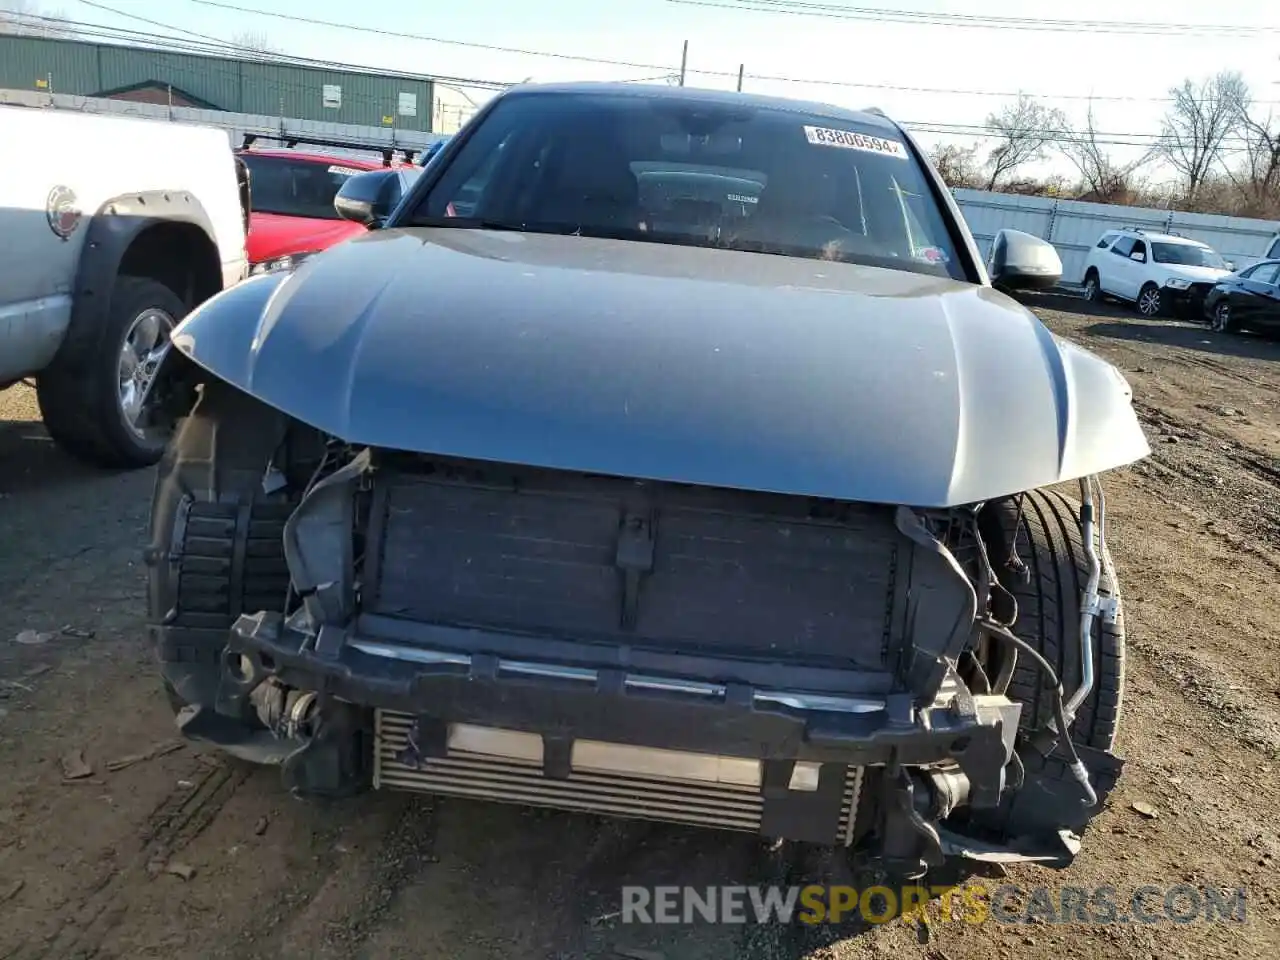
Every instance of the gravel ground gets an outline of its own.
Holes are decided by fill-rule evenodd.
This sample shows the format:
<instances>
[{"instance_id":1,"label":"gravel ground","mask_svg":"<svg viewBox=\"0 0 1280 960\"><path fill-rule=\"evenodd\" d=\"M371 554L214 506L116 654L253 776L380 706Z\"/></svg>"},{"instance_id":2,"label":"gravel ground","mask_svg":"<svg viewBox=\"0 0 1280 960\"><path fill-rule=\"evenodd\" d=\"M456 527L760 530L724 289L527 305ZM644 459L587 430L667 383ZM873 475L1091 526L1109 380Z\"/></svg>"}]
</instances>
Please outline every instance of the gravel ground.
<instances>
[{"instance_id":1,"label":"gravel ground","mask_svg":"<svg viewBox=\"0 0 1280 960\"><path fill-rule=\"evenodd\" d=\"M1125 589L1131 655L1121 749L1128 759L1125 775L1073 866L1063 873L1019 866L987 884L1116 886L1122 903L1141 884L1248 888L1246 922L1079 925L964 923L936 916L927 929L905 923L800 933L784 928L620 925L613 919L622 883L792 883L818 869L809 860L734 836L465 802L376 795L332 806L293 800L273 776L179 746L144 644L141 558L151 475L106 475L70 463L44 436L30 391L20 386L0 394L0 770L0 960L47 958L607 958L665 959L906 957L958 960L998 957L1272 957L1280 943L1280 907L1275 890L1280 853L1280 590L1280 343L1216 335L1197 325L1144 321L1106 307L1079 313L1082 302L1047 298L1032 303L1052 328L1113 360L1130 377L1155 454L1108 479L1112 546Z\"/></svg>"}]
</instances>

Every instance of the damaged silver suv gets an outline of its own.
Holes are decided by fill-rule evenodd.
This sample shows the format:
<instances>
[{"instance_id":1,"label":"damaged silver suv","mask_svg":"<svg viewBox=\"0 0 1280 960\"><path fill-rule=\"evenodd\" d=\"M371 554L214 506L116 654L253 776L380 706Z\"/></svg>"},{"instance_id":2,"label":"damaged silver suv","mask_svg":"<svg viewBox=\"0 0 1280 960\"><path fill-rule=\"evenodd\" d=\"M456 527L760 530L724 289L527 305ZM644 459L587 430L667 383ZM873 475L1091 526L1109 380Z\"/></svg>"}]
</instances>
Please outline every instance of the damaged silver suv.
<instances>
[{"instance_id":1,"label":"damaged silver suv","mask_svg":"<svg viewBox=\"0 0 1280 960\"><path fill-rule=\"evenodd\" d=\"M1098 474L1148 455L1125 379L1103 360L1050 334L1029 311L995 290L949 193L909 134L881 114L762 97L659 87L584 85L518 87L495 98L449 143L392 211L378 171L349 179L335 205L370 234L222 293L181 322L163 373L190 404L159 472L152 515L150 617L163 678L185 734L279 769L292 791L333 796L379 787L693 824L858 849L909 878L952 856L1065 864L1121 767L1113 752L1123 685L1124 629ZM1015 288L1020 254L1012 249L999 265Z\"/></svg>"}]
</instances>

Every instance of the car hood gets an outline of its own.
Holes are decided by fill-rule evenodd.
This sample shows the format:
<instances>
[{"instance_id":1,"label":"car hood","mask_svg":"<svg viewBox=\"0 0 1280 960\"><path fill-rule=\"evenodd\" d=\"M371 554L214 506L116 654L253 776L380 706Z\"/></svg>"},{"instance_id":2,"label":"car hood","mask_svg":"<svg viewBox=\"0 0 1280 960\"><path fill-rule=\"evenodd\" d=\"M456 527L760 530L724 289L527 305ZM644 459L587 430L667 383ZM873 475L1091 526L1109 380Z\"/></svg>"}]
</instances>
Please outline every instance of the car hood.
<instances>
[{"instance_id":1,"label":"car hood","mask_svg":"<svg viewBox=\"0 0 1280 960\"><path fill-rule=\"evenodd\" d=\"M1165 271L1169 276L1181 278L1194 282L1215 282L1230 274L1227 269L1199 266L1172 264L1156 264L1157 267Z\"/></svg>"},{"instance_id":2,"label":"car hood","mask_svg":"<svg viewBox=\"0 0 1280 960\"><path fill-rule=\"evenodd\" d=\"M299 253L310 253L325 249L339 242L368 232L362 225L350 221L288 216L252 211L246 245L248 257L251 264Z\"/></svg>"},{"instance_id":3,"label":"car hood","mask_svg":"<svg viewBox=\"0 0 1280 960\"><path fill-rule=\"evenodd\" d=\"M1029 311L990 288L902 271L745 252L591 238L451 229L377 231L308 260L292 272L251 279L203 304L174 331L176 349L224 379L303 422L356 444L603 474L862 501L937 506L971 503L1113 468L1150 452L1131 406L1129 386L1113 367L1079 347L1053 337Z\"/></svg>"}]
</instances>

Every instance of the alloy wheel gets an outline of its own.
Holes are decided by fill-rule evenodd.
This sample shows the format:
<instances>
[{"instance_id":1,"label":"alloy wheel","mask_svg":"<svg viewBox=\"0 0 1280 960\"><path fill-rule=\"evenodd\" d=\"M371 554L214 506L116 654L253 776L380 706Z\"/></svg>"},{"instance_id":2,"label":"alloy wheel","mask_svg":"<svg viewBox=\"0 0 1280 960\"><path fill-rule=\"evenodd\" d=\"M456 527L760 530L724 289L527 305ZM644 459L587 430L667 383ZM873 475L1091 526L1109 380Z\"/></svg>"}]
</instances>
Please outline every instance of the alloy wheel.
<instances>
[{"instance_id":1,"label":"alloy wheel","mask_svg":"<svg viewBox=\"0 0 1280 960\"><path fill-rule=\"evenodd\" d=\"M145 438L148 432L148 409L157 373L170 347L170 334L175 324L173 317L160 308L152 307L144 310L135 317L124 336L118 360L118 396L120 412L126 425L135 435Z\"/></svg>"},{"instance_id":2,"label":"alloy wheel","mask_svg":"<svg viewBox=\"0 0 1280 960\"><path fill-rule=\"evenodd\" d=\"M1229 328L1231 320L1230 315L1230 308L1228 303L1222 302L1217 305L1214 312L1211 326L1214 331L1219 332L1227 332Z\"/></svg>"},{"instance_id":3,"label":"alloy wheel","mask_svg":"<svg viewBox=\"0 0 1280 960\"><path fill-rule=\"evenodd\" d=\"M1155 288L1151 288L1143 291L1139 296L1138 305L1138 309L1141 314L1146 317L1153 317L1159 314L1161 309L1161 295L1159 290Z\"/></svg>"}]
</instances>

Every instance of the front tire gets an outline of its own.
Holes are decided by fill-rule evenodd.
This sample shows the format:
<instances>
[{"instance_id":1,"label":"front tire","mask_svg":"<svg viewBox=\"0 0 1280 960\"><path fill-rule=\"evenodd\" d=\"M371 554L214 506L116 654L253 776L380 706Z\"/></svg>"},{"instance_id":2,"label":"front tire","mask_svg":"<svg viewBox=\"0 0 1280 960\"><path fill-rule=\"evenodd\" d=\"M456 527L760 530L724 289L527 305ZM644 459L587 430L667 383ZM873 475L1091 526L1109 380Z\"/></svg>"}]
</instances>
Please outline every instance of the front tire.
<instances>
[{"instance_id":1,"label":"front tire","mask_svg":"<svg viewBox=\"0 0 1280 960\"><path fill-rule=\"evenodd\" d=\"M1217 304L1214 310L1211 321L1211 330L1220 333L1231 333L1237 331L1237 326L1231 312L1229 302L1224 299Z\"/></svg>"},{"instance_id":2,"label":"front tire","mask_svg":"<svg viewBox=\"0 0 1280 960\"><path fill-rule=\"evenodd\" d=\"M1026 493L1020 515L1013 500L993 504L992 530L988 538L1007 549L1011 540L1016 546L1016 556L1030 577L1026 580L1016 567L997 565L997 576L1018 602L1018 614L1012 630L1042 653L1058 674L1068 699L1081 683L1082 659L1079 639L1080 603L1090 574L1079 517L1080 504L1075 500L1051 488ZM1094 669L1094 687L1080 708L1072 727L1072 740L1079 745L1105 751L1112 750L1119 726L1124 683L1125 631L1118 586L1109 553L1102 554L1099 595L1117 602L1114 623L1101 615L1094 619L1091 638ZM1007 694L1024 705L1023 727L1043 727L1053 716L1053 701L1034 662L1024 656L1019 658Z\"/></svg>"},{"instance_id":3,"label":"front tire","mask_svg":"<svg viewBox=\"0 0 1280 960\"><path fill-rule=\"evenodd\" d=\"M158 407L152 388L174 326L188 311L187 305L169 287L149 278L120 276L112 290L110 310L98 345L84 361L72 364L56 362L37 379L37 395L45 427L57 444L79 459L107 468L138 468L156 463L162 455L169 436L169 424L153 421Z\"/></svg>"},{"instance_id":4,"label":"front tire","mask_svg":"<svg viewBox=\"0 0 1280 960\"><path fill-rule=\"evenodd\" d=\"M148 555L148 621L169 700L175 711L186 705L211 707L215 702L228 630L241 613L283 612L290 580L283 552L283 528L309 475L299 458L288 456L296 448L283 416L230 386L215 382L204 386L189 417L184 419L160 464L153 495ZM288 484L278 491L264 493L264 475L269 462L284 469ZM243 717L246 726L256 726L255 718Z\"/></svg>"},{"instance_id":5,"label":"front tire","mask_svg":"<svg viewBox=\"0 0 1280 960\"><path fill-rule=\"evenodd\" d=\"M1162 316L1165 311L1165 299L1160 288L1155 283L1148 283L1142 287L1136 302L1137 312L1145 318L1154 318Z\"/></svg>"},{"instance_id":6,"label":"front tire","mask_svg":"<svg viewBox=\"0 0 1280 960\"><path fill-rule=\"evenodd\" d=\"M1086 274L1084 285L1084 294L1087 301L1093 303L1099 303L1102 299L1102 292L1099 277L1095 270L1091 269Z\"/></svg>"}]
</instances>

